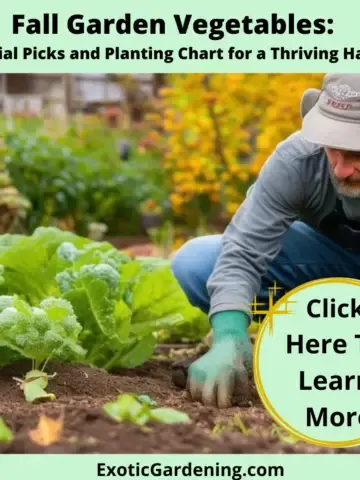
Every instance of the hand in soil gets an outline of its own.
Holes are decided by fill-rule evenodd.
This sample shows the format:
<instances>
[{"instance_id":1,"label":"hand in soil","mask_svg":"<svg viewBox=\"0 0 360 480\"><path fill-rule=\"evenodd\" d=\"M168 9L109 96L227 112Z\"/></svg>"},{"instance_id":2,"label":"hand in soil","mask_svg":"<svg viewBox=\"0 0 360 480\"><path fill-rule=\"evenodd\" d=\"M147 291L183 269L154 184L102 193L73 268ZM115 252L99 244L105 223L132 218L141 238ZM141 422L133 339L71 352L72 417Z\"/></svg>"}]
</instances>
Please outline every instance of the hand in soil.
<instances>
[{"instance_id":1,"label":"hand in soil","mask_svg":"<svg viewBox=\"0 0 360 480\"><path fill-rule=\"evenodd\" d=\"M171 365L172 375L172 380L175 386L182 389L185 389L187 385L188 373L191 364L195 362L201 355L197 355L186 359L180 360L175 362Z\"/></svg>"},{"instance_id":2,"label":"hand in soil","mask_svg":"<svg viewBox=\"0 0 360 480\"><path fill-rule=\"evenodd\" d=\"M249 338L242 338L241 340L228 337L220 340L214 343L208 353L196 361L189 367L187 383L187 388L193 400L199 401L205 405L214 406L221 408L227 408L231 406L233 397L239 395L243 396L249 394L249 378L248 374L252 363L252 345Z\"/></svg>"}]
</instances>

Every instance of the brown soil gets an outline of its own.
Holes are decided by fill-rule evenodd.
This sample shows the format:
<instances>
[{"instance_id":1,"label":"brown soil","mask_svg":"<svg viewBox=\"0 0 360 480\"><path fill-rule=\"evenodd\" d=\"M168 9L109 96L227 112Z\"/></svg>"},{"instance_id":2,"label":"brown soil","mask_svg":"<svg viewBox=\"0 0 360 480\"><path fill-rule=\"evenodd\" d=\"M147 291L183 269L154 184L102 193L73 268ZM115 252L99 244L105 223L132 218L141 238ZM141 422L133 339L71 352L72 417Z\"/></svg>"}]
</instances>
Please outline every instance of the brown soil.
<instances>
[{"instance_id":1,"label":"brown soil","mask_svg":"<svg viewBox=\"0 0 360 480\"><path fill-rule=\"evenodd\" d=\"M123 236L109 237L105 237L104 240L110 243L116 248L121 249L119 250L127 249L134 246L140 246L149 245L150 241L148 236L142 235L139 235L135 236Z\"/></svg>"},{"instance_id":2,"label":"brown soil","mask_svg":"<svg viewBox=\"0 0 360 480\"><path fill-rule=\"evenodd\" d=\"M148 237L144 236L139 236L135 237L109 237L104 239L112 244L116 248L120 250L125 251L129 255L133 257L144 257L161 256L157 248L150 242Z\"/></svg>"},{"instance_id":3,"label":"brown soil","mask_svg":"<svg viewBox=\"0 0 360 480\"><path fill-rule=\"evenodd\" d=\"M15 434L14 440L9 444L0 444L0 453L212 453L334 453L329 449L322 449L299 443L282 443L279 437L271 434L272 421L255 397L252 405L247 407L235 407L221 411L190 402L185 392L172 384L171 371L169 362L151 361L142 367L131 371L124 370L113 376L99 369L94 369L81 365L49 365L48 371L56 372L57 376L50 381L48 391L54 393L58 399L54 402L35 405L26 403L21 390L17 387L13 377L21 377L23 373L29 370L29 365L20 364L0 369L0 414ZM188 413L192 420L192 424L164 425L152 425L150 431L144 431L135 425L115 422L103 413L102 406L105 402L114 399L120 392L148 395L160 405L182 410ZM40 447L29 438L29 430L37 426L40 413L55 418L64 415L64 431L60 441L48 447ZM243 423L248 431L244 433L238 429L217 435L211 432L217 423L228 424L235 414L240 414ZM360 449L341 449L337 453L359 453Z\"/></svg>"}]
</instances>

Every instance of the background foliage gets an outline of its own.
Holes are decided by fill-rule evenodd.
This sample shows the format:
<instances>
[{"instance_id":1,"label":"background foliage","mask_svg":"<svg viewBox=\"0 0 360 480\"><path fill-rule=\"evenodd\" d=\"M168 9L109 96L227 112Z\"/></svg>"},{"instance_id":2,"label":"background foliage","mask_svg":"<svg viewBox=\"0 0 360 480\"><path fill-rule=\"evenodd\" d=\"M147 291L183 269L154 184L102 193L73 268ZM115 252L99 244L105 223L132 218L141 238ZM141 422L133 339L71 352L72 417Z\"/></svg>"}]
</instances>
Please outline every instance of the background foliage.
<instances>
[{"instance_id":1,"label":"background foliage","mask_svg":"<svg viewBox=\"0 0 360 480\"><path fill-rule=\"evenodd\" d=\"M164 165L171 179L172 188L171 203L174 213L185 218L189 221L203 215L207 217L221 216L228 220L235 213L243 199L248 187L256 178L264 162L279 142L295 131L300 127L299 103L305 89L311 87L320 87L323 75L318 74L175 74L168 79L168 86L162 90L156 112L149 117L149 122L154 125L153 139L164 157Z\"/></svg>"},{"instance_id":2,"label":"background foliage","mask_svg":"<svg viewBox=\"0 0 360 480\"><path fill-rule=\"evenodd\" d=\"M239 207L250 184L254 182L262 166L277 144L300 127L299 103L305 88L320 86L323 76L318 74L176 74L167 76L165 84L151 102L147 102L144 113L150 112L143 120L139 120L139 96L136 92L137 84L131 85L131 77L127 78L126 112L137 111L137 121L124 121L114 127L104 115L86 116L78 115L63 122L47 118L15 118L2 120L3 139L2 162L5 177L0 192L9 194L5 187L14 187L22 199L22 209L27 198L30 204L24 227L30 234L36 227L53 225L85 235L91 222L106 224L109 234L138 234L144 231L144 215L161 215L174 223L194 229L223 228ZM137 99L135 107L131 105L131 98Z\"/></svg>"},{"instance_id":3,"label":"background foliage","mask_svg":"<svg viewBox=\"0 0 360 480\"><path fill-rule=\"evenodd\" d=\"M110 233L135 233L139 231L140 204L149 198L163 203L168 195L165 187L164 174L159 166L159 157L149 152L143 152L138 148L136 134L131 138L127 135L126 142L132 141L133 148L127 161L121 159L118 145L119 141L119 132L106 127L99 118L81 118L73 121L65 128L57 123L43 120L19 120L5 127L3 159L14 185L30 202L32 207L27 216L26 229L31 233L36 227L53 225L85 235L90 222L101 222L106 224Z\"/></svg>"}]
</instances>

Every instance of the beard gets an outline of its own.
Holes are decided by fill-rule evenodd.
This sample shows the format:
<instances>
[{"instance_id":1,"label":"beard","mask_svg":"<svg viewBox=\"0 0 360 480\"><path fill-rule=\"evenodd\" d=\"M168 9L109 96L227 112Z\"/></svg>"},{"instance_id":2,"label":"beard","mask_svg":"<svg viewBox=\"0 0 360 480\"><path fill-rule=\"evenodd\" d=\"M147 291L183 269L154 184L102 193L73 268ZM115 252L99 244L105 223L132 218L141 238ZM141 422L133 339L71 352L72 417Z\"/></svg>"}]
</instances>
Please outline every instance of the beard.
<instances>
[{"instance_id":1,"label":"beard","mask_svg":"<svg viewBox=\"0 0 360 480\"><path fill-rule=\"evenodd\" d=\"M360 180L355 181L347 179L340 179L336 177L331 167L330 168L330 174L334 185L337 191L342 195L351 198L360 198Z\"/></svg>"}]
</instances>

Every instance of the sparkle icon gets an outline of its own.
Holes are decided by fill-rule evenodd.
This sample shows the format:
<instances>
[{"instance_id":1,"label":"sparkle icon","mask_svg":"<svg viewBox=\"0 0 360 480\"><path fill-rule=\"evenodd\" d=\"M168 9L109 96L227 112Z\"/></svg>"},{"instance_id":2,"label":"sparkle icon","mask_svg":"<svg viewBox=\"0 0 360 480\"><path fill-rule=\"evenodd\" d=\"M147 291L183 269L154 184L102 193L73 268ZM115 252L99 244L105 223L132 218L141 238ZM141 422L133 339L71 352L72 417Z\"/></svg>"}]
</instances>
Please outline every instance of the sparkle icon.
<instances>
[{"instance_id":1,"label":"sparkle icon","mask_svg":"<svg viewBox=\"0 0 360 480\"><path fill-rule=\"evenodd\" d=\"M284 300L278 305L275 301L274 305L274 297L277 293L283 289L277 285L275 281L272 287L268 288L268 303L262 303L258 302L257 296L254 296L254 301L250 303L251 311L252 315L263 315L268 317L269 323L269 329L271 335L273 332L274 324L273 326L274 315L288 315L294 313L289 309L291 304L296 303L295 301Z\"/></svg>"}]
</instances>

